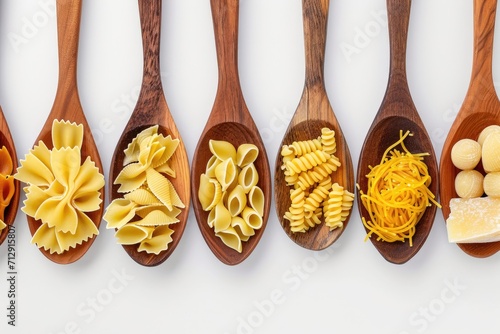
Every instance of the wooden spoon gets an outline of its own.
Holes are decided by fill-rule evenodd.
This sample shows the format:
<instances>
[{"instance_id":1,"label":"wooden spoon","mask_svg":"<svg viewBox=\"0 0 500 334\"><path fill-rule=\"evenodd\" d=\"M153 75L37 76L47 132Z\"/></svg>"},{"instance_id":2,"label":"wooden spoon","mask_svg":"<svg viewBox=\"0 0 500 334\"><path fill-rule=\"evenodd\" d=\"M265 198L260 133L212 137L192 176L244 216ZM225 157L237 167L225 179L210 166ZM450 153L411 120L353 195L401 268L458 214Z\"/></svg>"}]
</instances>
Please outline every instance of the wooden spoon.
<instances>
[{"instance_id":1,"label":"wooden spoon","mask_svg":"<svg viewBox=\"0 0 500 334\"><path fill-rule=\"evenodd\" d=\"M173 229L172 240L167 249L157 255L138 251L138 245L123 245L124 249L133 260L144 266L155 266L161 264L173 253L183 234L189 212L190 198L189 163L185 147L166 102L161 80L160 61L160 44L162 0L138 0L143 46L143 76L141 90L134 110L119 140L112 159L109 181L110 187L110 196L111 200L124 197L118 191L119 185L112 184L123 168L124 151L135 136L143 130L155 125L159 125L159 130L165 136L170 135L174 138L180 139L180 143L170 160L170 166L176 173L176 177L170 179L185 206L177 217L180 221L169 226Z\"/></svg>"},{"instance_id":2,"label":"wooden spoon","mask_svg":"<svg viewBox=\"0 0 500 334\"><path fill-rule=\"evenodd\" d=\"M385 150L400 138L400 129L404 133L408 130L414 135L405 139L405 145L411 153L430 153L424 160L428 168L428 172L432 179L429 189L433 194L437 194L438 186L438 174L437 163L433 147L425 127L418 114L411 97L406 76L406 46L411 4L411 0L387 0L388 21L390 42L390 63L389 78L386 92L379 110L369 130L361 151L358 168L357 178L360 189L366 191L367 187L367 180L366 176L370 171L369 166L374 166L379 164ZM393 242L377 241L374 234L370 239L374 246L387 261L397 264L404 264L417 253L424 243L432 227L437 207L433 205L427 208L417 225L412 248L408 242ZM362 202L358 192L358 208L361 216L368 219L369 215Z\"/></svg>"},{"instance_id":3,"label":"wooden spoon","mask_svg":"<svg viewBox=\"0 0 500 334\"><path fill-rule=\"evenodd\" d=\"M14 194L11 199L9 205L4 212L3 222L8 226L0 232L0 245L4 242L9 232L9 226L13 226L18 210L21 186L18 180L14 180L15 189ZM13 174L18 166L18 161L15 146L7 123L2 110L0 106L0 149L5 146L11 157L13 165Z\"/></svg>"},{"instance_id":4,"label":"wooden spoon","mask_svg":"<svg viewBox=\"0 0 500 334\"><path fill-rule=\"evenodd\" d=\"M325 127L335 131L337 150L335 154L341 162L341 166L332 176L332 181L337 182L347 190L354 193L354 173L350 152L339 123L336 118L326 92L324 80L324 66L329 0L302 0L305 47L305 82L301 99L281 142L280 148L284 145L289 145L295 141L310 140L321 136L321 129ZM282 159L280 152L278 152L275 165L275 179L274 183L276 210L282 227L291 240L302 247L313 250L319 250L324 249L336 241L347 227L349 216L344 222L343 228L338 228L331 231L329 227L324 224L319 225L310 229L304 233L295 233L291 231L288 220L284 219L285 212L289 209L291 203L290 196L290 187L286 185L284 174L281 169Z\"/></svg>"},{"instance_id":5,"label":"wooden spoon","mask_svg":"<svg viewBox=\"0 0 500 334\"><path fill-rule=\"evenodd\" d=\"M238 264L247 258L257 245L266 227L271 200L271 186L269 165L265 148L257 128L245 103L241 89L238 71L238 43L239 0L211 0L211 7L214 27L218 66L218 87L212 111L197 145L193 160L193 165L191 178L193 195L196 199L193 202L194 210L200 230L207 244L217 258L222 262L228 265L234 265ZM247 142L256 145L259 150L258 158L254 163L259 175L259 181L257 185L261 188L265 196L263 224L248 241L243 243L243 251L239 253L225 245L208 225L207 220L209 212L204 211L198 199L198 191L200 183L200 175L205 172L206 165L212 154L209 149L209 143L211 139L228 141L236 147Z\"/></svg>"},{"instance_id":6,"label":"wooden spoon","mask_svg":"<svg viewBox=\"0 0 500 334\"><path fill-rule=\"evenodd\" d=\"M58 84L55 98L52 109L36 141L35 146L42 140L49 149L53 148L51 136L52 123L55 119L71 121L84 126L83 144L81 150L82 158L90 157L94 162L100 173L103 173L100 157L92 135L90 127L85 117L80 101L77 86L77 60L82 0L58 0L56 4L58 41L59 69ZM49 259L56 263L67 264L78 261L88 250L96 238L90 238L89 240L61 254L51 254L42 247L40 251ZM103 211L103 206L97 211L86 213L99 229ZM32 236L41 225L40 221L28 216L28 224ZM104 186L100 191L102 199L104 204Z\"/></svg>"},{"instance_id":7,"label":"wooden spoon","mask_svg":"<svg viewBox=\"0 0 500 334\"><path fill-rule=\"evenodd\" d=\"M500 102L495 91L492 72L492 57L497 0L474 0L474 54L472 66L472 73L469 87L461 108L450 130L443 147L440 163L440 175L442 184L440 194L443 215L446 221L450 213L449 203L452 198L457 198L454 183L455 177L459 171L453 164L451 160L451 150L454 144L461 139L468 138L476 140L483 129L487 126L495 124L500 126ZM458 245L464 252L472 256L481 258L491 256L500 250L500 242L492 242L490 243L464 243Z\"/></svg>"}]
</instances>

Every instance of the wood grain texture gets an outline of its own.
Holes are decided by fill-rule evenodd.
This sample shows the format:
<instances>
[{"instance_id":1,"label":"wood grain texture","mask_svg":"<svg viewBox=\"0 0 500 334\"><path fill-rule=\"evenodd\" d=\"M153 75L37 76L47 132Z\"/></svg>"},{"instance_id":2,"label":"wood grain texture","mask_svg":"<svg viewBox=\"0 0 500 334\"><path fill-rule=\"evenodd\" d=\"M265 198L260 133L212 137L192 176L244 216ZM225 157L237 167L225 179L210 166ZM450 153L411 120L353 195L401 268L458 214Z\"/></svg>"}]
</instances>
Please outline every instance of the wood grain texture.
<instances>
[{"instance_id":1,"label":"wood grain texture","mask_svg":"<svg viewBox=\"0 0 500 334\"><path fill-rule=\"evenodd\" d=\"M429 189L433 194L438 195L438 168L434 150L428 134L412 100L407 81L406 70L406 47L411 5L411 0L387 0L388 21L390 46L390 63L389 78L385 96L365 139L360 155L357 176L357 181L361 189L366 192L367 186L367 180L366 176L370 171L369 166L378 165L387 147L399 140L400 130L404 133L408 130L414 135L405 139L405 145L411 153L430 153L424 160L428 168L428 172L432 179ZM387 261L397 264L403 264L412 258L421 248L425 242L434 222L437 207L433 205L427 208L417 225L412 247L409 246L409 242L390 242L377 241L374 234L370 239L374 246ZM362 217L370 217L367 211L363 206L359 192L357 198L359 212Z\"/></svg>"},{"instance_id":2,"label":"wood grain texture","mask_svg":"<svg viewBox=\"0 0 500 334\"><path fill-rule=\"evenodd\" d=\"M162 0L138 0L143 46L143 75L141 89L135 108L119 140L112 159L109 180L109 191L110 201L124 196L118 192L119 185L112 184L123 168L124 151L135 136L143 130L155 125L159 125L159 131L165 136L170 135L174 138L180 139L179 145L170 160L171 166L176 172L176 178L170 179L185 206L178 216L179 222L169 226L173 231L172 240L167 249L157 255L137 251L139 245L124 245L123 247L129 256L138 263L145 266L156 266L164 262L175 250L184 232L189 212L190 202L190 193L189 164L185 146L166 101L161 81L160 58L160 45Z\"/></svg>"},{"instance_id":3,"label":"wood grain texture","mask_svg":"<svg viewBox=\"0 0 500 334\"><path fill-rule=\"evenodd\" d=\"M8 234L9 226L12 226L14 223L17 215L21 189L19 180L15 180L14 183L15 187L15 191L13 196L8 206L5 210L3 220L7 227L3 229L0 233L0 245L4 242ZM18 166L18 162L15 144L12 137L6 120L1 107L0 108L0 148L5 146L9 153L11 157L13 165L13 174Z\"/></svg>"},{"instance_id":4,"label":"wood grain texture","mask_svg":"<svg viewBox=\"0 0 500 334\"><path fill-rule=\"evenodd\" d=\"M258 130L245 103L239 80L238 67L238 30L239 0L211 0L211 4L218 66L218 87L213 107L196 148L193 160L191 174L194 212L201 232L209 248L220 261L228 265L235 265L241 263L253 252L266 228L272 195L269 165L266 151ZM200 175L204 172L208 161L212 154L209 150L209 142L211 140L225 140L231 143L236 147L244 143L251 143L257 146L259 150L259 155L255 163L259 176L258 186L263 190L265 201L262 227L248 241L243 243L243 249L241 253L226 246L208 225L207 220L209 212L204 211L198 199L198 191L200 183Z\"/></svg>"},{"instance_id":5,"label":"wood grain texture","mask_svg":"<svg viewBox=\"0 0 500 334\"><path fill-rule=\"evenodd\" d=\"M103 173L101 160L88 123L86 119L80 102L77 85L77 62L81 13L82 0L58 0L56 4L59 66L58 84L55 99L50 113L39 135L35 141L35 146L42 140L49 149L53 149L51 134L52 124L54 119L71 121L84 126L84 136L81 150L82 162L87 157L91 157L100 173ZM47 258L56 263L67 264L77 261L86 253L96 238L94 237L79 245L61 254L51 254L42 248L39 249ZM99 229L103 212L103 203L100 209L87 214ZM32 236L41 225L40 221L28 216L28 224ZM103 187L100 192L104 204L105 195Z\"/></svg>"},{"instance_id":6,"label":"wood grain texture","mask_svg":"<svg viewBox=\"0 0 500 334\"><path fill-rule=\"evenodd\" d=\"M455 177L459 171L451 162L451 150L454 144L461 139L466 138L477 140L480 132L487 126L495 124L500 126L500 102L495 90L492 71L493 48L495 21L497 4L497 0L474 0L474 35L472 72L469 87L462 105L450 130L443 147L440 162L441 192L440 197L444 218L447 219L450 213L449 203L452 198L458 197L455 191L454 184ZM457 244L463 251L472 256L482 258L493 255L500 250L500 241L499 242L485 243ZM477 168L482 169L481 165Z\"/></svg>"},{"instance_id":7,"label":"wood grain texture","mask_svg":"<svg viewBox=\"0 0 500 334\"><path fill-rule=\"evenodd\" d=\"M327 26L329 6L329 0L302 0L303 14L305 57L305 82L302 95L297 108L283 137L280 147L290 144L296 141L309 140L321 136L321 128L327 127L335 131L335 137L337 145L337 150L335 154L341 162L341 167L332 174L332 181L338 183L350 192L354 193L354 175L352 161L349 149L339 123L335 115L326 92L324 78L324 66ZM282 227L291 240L302 247L313 250L323 250L335 242L345 230L348 224L350 216L345 220L343 228L339 228L332 231L323 223L312 228L304 233L295 233L291 232L288 220L284 219L285 212L289 209L291 203L290 194L290 187L286 185L284 174L281 169L282 161L279 148L275 164L275 178L274 183L276 211Z\"/></svg>"}]
</instances>

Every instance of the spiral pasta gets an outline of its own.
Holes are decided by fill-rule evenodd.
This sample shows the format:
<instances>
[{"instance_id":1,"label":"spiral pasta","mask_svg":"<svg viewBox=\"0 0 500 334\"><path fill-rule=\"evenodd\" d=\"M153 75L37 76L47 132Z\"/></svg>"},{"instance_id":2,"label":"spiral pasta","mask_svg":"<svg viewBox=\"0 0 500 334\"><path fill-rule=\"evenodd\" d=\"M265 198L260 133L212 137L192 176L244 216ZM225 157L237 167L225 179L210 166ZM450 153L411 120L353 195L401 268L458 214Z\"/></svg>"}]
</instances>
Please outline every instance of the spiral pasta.
<instances>
[{"instance_id":1,"label":"spiral pasta","mask_svg":"<svg viewBox=\"0 0 500 334\"><path fill-rule=\"evenodd\" d=\"M243 243L249 240L251 236L255 235L255 231L262 227L264 211L264 193L258 185L259 177L254 163L258 156L259 152L258 148L252 144L242 144L236 149L231 143L224 141L210 140L209 145L212 155L209 160L204 173L200 174L200 184L198 190L198 199L204 211L209 211L207 222L208 226L214 229L214 233L227 246L241 253L243 248Z\"/></svg>"},{"instance_id":2,"label":"spiral pasta","mask_svg":"<svg viewBox=\"0 0 500 334\"><path fill-rule=\"evenodd\" d=\"M362 221L368 232L365 240L373 235L377 235L377 240L382 240L387 242L404 241L408 239L410 248L413 244L413 236L416 230L416 226L428 206L435 205L440 207L432 193L428 188L432 181L423 158L429 153L420 153L414 154L409 151L404 144L404 140L412 134L408 130L404 134L400 130L400 138L384 152L379 165L370 168L370 172L366 176L368 180L366 192L359 189L361 200L368 213L368 217L362 217ZM394 148L401 144L403 152Z\"/></svg>"},{"instance_id":3,"label":"spiral pasta","mask_svg":"<svg viewBox=\"0 0 500 334\"><path fill-rule=\"evenodd\" d=\"M4 221L4 217L5 211L9 205L15 192L15 188L14 179L11 175L13 171L13 162L11 157L6 147L4 145L0 150L0 232L7 226Z\"/></svg>"},{"instance_id":4,"label":"spiral pasta","mask_svg":"<svg viewBox=\"0 0 500 334\"><path fill-rule=\"evenodd\" d=\"M336 183L332 186L332 175L341 165L340 161L334 154L336 150L335 132L327 128L322 128L320 137L316 139L294 142L289 145L283 145L281 150L282 162L281 168L283 171L286 184L291 187L290 196L291 204L288 210L284 215L284 219L289 222L290 231L294 233L299 232L303 233L325 221L325 225L329 226L331 230L343 227L343 223L349 215L352 206L353 194L345 190ZM341 190L338 194L339 186Z\"/></svg>"}]
</instances>

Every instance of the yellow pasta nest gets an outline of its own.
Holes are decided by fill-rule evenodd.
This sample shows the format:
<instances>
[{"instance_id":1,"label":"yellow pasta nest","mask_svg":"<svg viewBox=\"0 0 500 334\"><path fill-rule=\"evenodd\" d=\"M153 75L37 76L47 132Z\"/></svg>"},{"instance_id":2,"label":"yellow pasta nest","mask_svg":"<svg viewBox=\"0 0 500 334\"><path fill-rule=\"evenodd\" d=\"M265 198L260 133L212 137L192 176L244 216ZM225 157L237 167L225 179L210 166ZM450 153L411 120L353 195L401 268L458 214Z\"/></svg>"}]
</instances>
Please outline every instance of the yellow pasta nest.
<instances>
[{"instance_id":1,"label":"yellow pasta nest","mask_svg":"<svg viewBox=\"0 0 500 334\"><path fill-rule=\"evenodd\" d=\"M282 162L281 168L284 172L286 184L291 187L290 194L291 206L284 216L289 222L292 233L304 232L321 223L323 217L326 224L331 230L342 227L350 212L354 198L354 195L337 183L332 184L331 176L341 165L339 159L335 156L336 150L335 132L328 128L322 128L320 138L310 140L295 142L289 145L283 145L281 150Z\"/></svg>"},{"instance_id":2,"label":"yellow pasta nest","mask_svg":"<svg viewBox=\"0 0 500 334\"><path fill-rule=\"evenodd\" d=\"M124 152L124 166L113 183L120 185L118 192L123 193L123 198L118 198L112 201L107 208L103 218L107 223L107 229L117 229L115 235L119 243L123 245L138 245L137 250L158 255L162 251L167 250L172 240L171 235L175 232L168 226L179 221L177 217L185 206L176 191L172 183L166 176L175 178L175 172L169 165L170 159L179 145L179 139L173 139L170 135L166 137L158 133L158 126L152 126L139 133L132 141Z\"/></svg>"},{"instance_id":3,"label":"yellow pasta nest","mask_svg":"<svg viewBox=\"0 0 500 334\"><path fill-rule=\"evenodd\" d=\"M209 148L212 154L207 164L205 172L200 175L200 185L198 191L198 198L203 209L209 212L207 224L214 230L216 236L220 238L225 245L241 253L244 242L248 241L263 224L264 206L264 193L257 185L259 178L254 162L257 158L259 153L258 148L252 144L242 144L237 149L230 143L226 141L209 140Z\"/></svg>"},{"instance_id":4,"label":"yellow pasta nest","mask_svg":"<svg viewBox=\"0 0 500 334\"><path fill-rule=\"evenodd\" d=\"M423 158L429 153L411 154L404 144L404 139L412 134L408 131L404 134L400 130L400 139L385 150L381 160L380 164L370 168L370 172L366 175L368 182L366 193L359 188L361 200L370 217L362 217L363 224L369 230L365 240L375 234L378 240L390 242L409 240L409 245L413 245L412 240L418 222L427 208L433 204L441 208L434 195L428 188L432 181ZM395 149L397 145L401 145L403 152Z\"/></svg>"},{"instance_id":5,"label":"yellow pasta nest","mask_svg":"<svg viewBox=\"0 0 500 334\"><path fill-rule=\"evenodd\" d=\"M65 121L54 120L52 127L52 137L53 149L49 150L42 140L20 162L15 178L27 184L24 189L26 196L22 210L29 216L39 220L42 224L33 235L32 242L52 253L60 254L86 241L99 233L96 226L86 213L98 210L102 201L100 197L100 190L105 186L104 178L89 156L81 164L81 149L83 138L83 125L79 125Z\"/></svg>"},{"instance_id":6,"label":"yellow pasta nest","mask_svg":"<svg viewBox=\"0 0 500 334\"><path fill-rule=\"evenodd\" d=\"M15 192L15 188L14 179L11 175L13 171L13 164L12 159L8 151L4 145L0 150L0 232L6 227L4 220L4 216L6 208L8 207Z\"/></svg>"}]
</instances>

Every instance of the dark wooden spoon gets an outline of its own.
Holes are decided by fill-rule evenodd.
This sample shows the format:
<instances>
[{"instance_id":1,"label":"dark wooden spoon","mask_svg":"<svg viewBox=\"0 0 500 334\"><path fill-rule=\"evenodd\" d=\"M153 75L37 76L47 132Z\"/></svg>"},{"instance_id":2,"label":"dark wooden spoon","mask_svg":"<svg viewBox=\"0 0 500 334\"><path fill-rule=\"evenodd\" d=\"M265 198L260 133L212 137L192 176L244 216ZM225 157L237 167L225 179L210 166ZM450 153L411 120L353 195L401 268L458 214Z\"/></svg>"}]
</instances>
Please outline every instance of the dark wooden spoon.
<instances>
[{"instance_id":1,"label":"dark wooden spoon","mask_svg":"<svg viewBox=\"0 0 500 334\"><path fill-rule=\"evenodd\" d=\"M443 147L440 163L440 170L441 184L440 197L443 215L446 221L450 213L449 200L458 197L455 190L454 181L459 170L454 166L451 160L451 150L454 144L461 139L466 138L477 140L480 133L485 127L493 124L500 125L500 102L495 90L492 72L492 66L494 34L497 0L474 0L474 51L470 84L462 106L453 123ZM493 255L500 250L500 242L492 242L490 243L463 243L458 245L464 252L472 256L482 258Z\"/></svg>"},{"instance_id":2,"label":"dark wooden spoon","mask_svg":"<svg viewBox=\"0 0 500 334\"><path fill-rule=\"evenodd\" d=\"M8 207L5 209L4 214L3 220L7 227L3 229L0 233L0 245L4 242L9 232L9 226L13 226L18 210L20 195L20 191L21 189L19 180L14 180L15 190ZM7 123L2 110L0 106L0 148L5 147L9 153L12 160L13 166L13 170L12 174L14 174L18 166L18 162L17 155L13 139Z\"/></svg>"},{"instance_id":3,"label":"dark wooden spoon","mask_svg":"<svg viewBox=\"0 0 500 334\"><path fill-rule=\"evenodd\" d=\"M403 133L409 130L414 135L405 139L405 145L411 153L430 153L424 160L428 168L428 172L432 179L429 189L433 194L437 194L439 181L437 162L431 141L411 98L406 75L406 46L411 4L411 0L387 0L388 19L390 43L390 63L389 78L386 92L379 110L368 132L361 151L358 168L357 179L360 189L366 191L367 187L367 180L366 176L370 171L369 166L374 166L379 164L385 150L399 139L401 129ZM433 224L437 207L433 205L427 208L417 225L412 248L408 242L391 242L377 241L374 234L370 239L374 246L387 261L397 264L403 264L413 257L420 249L426 240ZM357 199L359 212L362 217L369 218L369 214L363 205L358 191Z\"/></svg>"},{"instance_id":4,"label":"dark wooden spoon","mask_svg":"<svg viewBox=\"0 0 500 334\"><path fill-rule=\"evenodd\" d=\"M83 144L81 150L82 162L87 156L92 159L102 175L103 171L99 153L94 141L89 124L86 119L80 102L77 85L77 60L81 13L82 0L58 0L56 4L57 16L58 49L59 61L59 69L58 84L55 98L52 109L35 143L36 146L41 139L49 149L53 148L51 136L52 123L55 119L71 121L84 126ZM94 237L61 254L51 253L41 248L40 251L49 259L56 263L67 264L77 261L86 253L96 238ZM86 213L99 229L103 212L103 203L97 211ZM28 216L29 231L33 235L41 225L40 221ZM100 191L102 199L104 204L104 186Z\"/></svg>"},{"instance_id":5,"label":"dark wooden spoon","mask_svg":"<svg viewBox=\"0 0 500 334\"><path fill-rule=\"evenodd\" d=\"M301 99L292 119L284 135L281 145L288 145L295 141L308 140L314 139L321 135L321 129L327 127L335 131L337 150L335 154L341 162L341 166L332 176L333 182L337 182L350 192L354 192L354 175L352 161L348 146L330 103L326 92L324 80L324 66L329 0L302 0L305 49L305 83ZM304 233L292 233L288 221L283 218L291 203L290 196L290 187L286 185L284 174L281 169L282 161L280 152L278 152L275 165L275 179L274 183L276 210L282 227L287 235L297 244L305 248L313 250L320 250L326 248L336 241L347 227L349 216L344 223L343 228L338 228L331 231L329 227L324 224L314 227Z\"/></svg>"},{"instance_id":6,"label":"dark wooden spoon","mask_svg":"<svg viewBox=\"0 0 500 334\"><path fill-rule=\"evenodd\" d=\"M211 0L211 5L215 35L218 66L218 87L212 111L201 136L195 151L191 176L193 196L193 205L198 225L207 244L217 258L222 262L229 265L239 264L249 256L259 242L267 224L271 199L271 186L269 165L266 151L258 130L245 103L240 84L238 70L238 43L239 0ZM255 144L259 150L259 155L255 163L259 176L258 186L262 189L265 197L263 221L262 227L255 231L255 235L245 242L241 253L226 246L215 234L212 228L208 227L207 220L209 212L204 211L198 199L198 191L200 183L200 175L205 172L206 165L212 154L209 149L209 143L211 139L228 141L236 147L245 143Z\"/></svg>"},{"instance_id":7,"label":"dark wooden spoon","mask_svg":"<svg viewBox=\"0 0 500 334\"><path fill-rule=\"evenodd\" d=\"M143 46L143 76L140 94L134 110L118 142L112 161L109 179L110 199L122 198L123 194L117 192L119 185L113 185L114 181L123 168L124 151L135 136L143 130L154 125L159 125L159 131L165 136L170 135L174 138L182 139L176 126L165 99L161 80L160 61L160 43L162 0L138 0L139 8ZM189 163L184 143L181 139L179 145L170 160L172 169L176 171L176 177L170 179L185 206L177 217L180 221L170 226L174 231L172 235L172 242L168 245L168 249L161 252L157 255L138 251L138 245L123 245L124 249L133 260L144 266L155 266L161 264L173 253L183 234L189 212L190 198Z\"/></svg>"}]
</instances>

